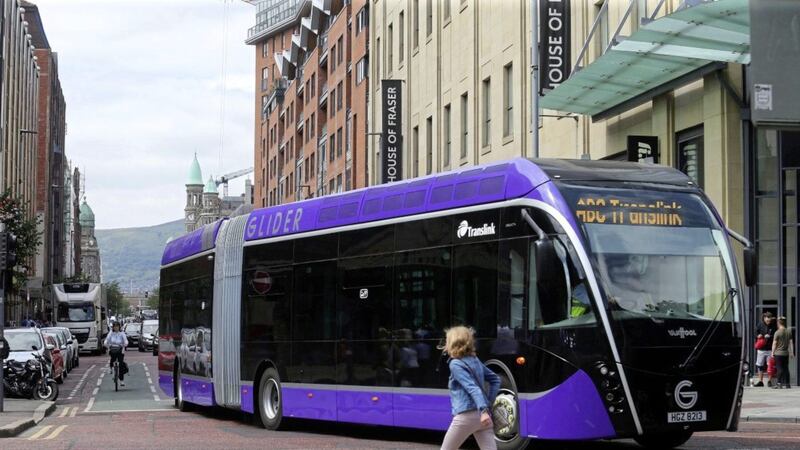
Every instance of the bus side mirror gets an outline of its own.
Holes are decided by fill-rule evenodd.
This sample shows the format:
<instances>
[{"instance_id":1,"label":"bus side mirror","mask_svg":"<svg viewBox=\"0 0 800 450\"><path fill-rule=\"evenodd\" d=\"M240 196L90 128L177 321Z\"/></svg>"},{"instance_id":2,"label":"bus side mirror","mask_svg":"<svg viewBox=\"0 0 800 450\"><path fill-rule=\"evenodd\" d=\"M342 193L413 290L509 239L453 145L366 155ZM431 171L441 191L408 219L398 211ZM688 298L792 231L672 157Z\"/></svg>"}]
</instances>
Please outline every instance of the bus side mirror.
<instances>
[{"instance_id":1,"label":"bus side mirror","mask_svg":"<svg viewBox=\"0 0 800 450\"><path fill-rule=\"evenodd\" d=\"M549 238L536 240L535 244L536 272L540 298L547 298L558 304L562 301L566 302L569 290L564 264L557 252L554 241Z\"/></svg>"},{"instance_id":2,"label":"bus side mirror","mask_svg":"<svg viewBox=\"0 0 800 450\"><path fill-rule=\"evenodd\" d=\"M757 272L758 268L757 257L757 253L755 247L746 247L743 251L744 272L745 278L745 283L749 288L755 285L757 281Z\"/></svg>"}]
</instances>

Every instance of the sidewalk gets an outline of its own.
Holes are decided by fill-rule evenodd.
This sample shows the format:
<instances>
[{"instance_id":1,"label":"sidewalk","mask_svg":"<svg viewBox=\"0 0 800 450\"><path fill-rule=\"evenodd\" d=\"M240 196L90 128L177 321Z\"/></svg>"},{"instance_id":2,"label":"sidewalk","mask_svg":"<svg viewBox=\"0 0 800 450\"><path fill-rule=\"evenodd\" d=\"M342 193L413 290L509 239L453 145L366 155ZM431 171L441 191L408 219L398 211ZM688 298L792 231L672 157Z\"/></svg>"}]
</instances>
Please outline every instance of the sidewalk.
<instances>
[{"instance_id":1,"label":"sidewalk","mask_svg":"<svg viewBox=\"0 0 800 450\"><path fill-rule=\"evenodd\" d=\"M743 398L743 403L740 417L742 422L752 421L769 422L779 422L800 423L800 387L794 385L792 389L774 389L763 387L745 387Z\"/></svg>"},{"instance_id":2,"label":"sidewalk","mask_svg":"<svg viewBox=\"0 0 800 450\"><path fill-rule=\"evenodd\" d=\"M4 399L4 412L0 414L0 438L13 437L18 435L42 421L46 416L56 409L56 402L45 402L26 399Z\"/></svg>"}]
</instances>

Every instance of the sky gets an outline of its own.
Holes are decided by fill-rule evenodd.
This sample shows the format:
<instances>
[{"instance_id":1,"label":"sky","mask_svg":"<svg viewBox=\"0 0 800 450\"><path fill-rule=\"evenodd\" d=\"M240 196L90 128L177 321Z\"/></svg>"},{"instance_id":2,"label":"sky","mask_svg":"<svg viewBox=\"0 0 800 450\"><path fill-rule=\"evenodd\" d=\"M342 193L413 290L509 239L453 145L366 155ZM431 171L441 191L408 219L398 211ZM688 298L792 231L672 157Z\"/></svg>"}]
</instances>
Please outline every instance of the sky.
<instances>
[{"instance_id":1,"label":"sky","mask_svg":"<svg viewBox=\"0 0 800 450\"><path fill-rule=\"evenodd\" d=\"M255 87L254 48L244 43L248 28L255 24L255 7L240 0L30 0L38 6L50 46L58 55L59 75L67 106L66 156L85 173L85 195L96 216L96 226L101 229L154 225L184 218L185 184L193 154L197 152L204 179L253 166L254 91ZM244 177L230 183L230 195L240 195L244 188Z\"/></svg>"}]
</instances>

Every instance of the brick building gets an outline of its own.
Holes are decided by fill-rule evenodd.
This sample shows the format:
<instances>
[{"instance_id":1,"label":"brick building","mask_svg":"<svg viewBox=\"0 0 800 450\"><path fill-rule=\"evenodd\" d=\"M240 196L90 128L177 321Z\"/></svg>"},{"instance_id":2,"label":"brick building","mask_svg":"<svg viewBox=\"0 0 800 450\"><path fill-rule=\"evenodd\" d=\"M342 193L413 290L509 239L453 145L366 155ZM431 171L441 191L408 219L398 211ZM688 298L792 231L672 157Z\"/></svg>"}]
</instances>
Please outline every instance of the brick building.
<instances>
[{"instance_id":1,"label":"brick building","mask_svg":"<svg viewBox=\"0 0 800 450\"><path fill-rule=\"evenodd\" d=\"M66 125L66 105L59 78L57 54L53 51L47 37L37 5L24 1L20 3L25 9L25 19L28 24L35 55L40 68L38 83L38 97L36 177L35 209L37 216L42 220L40 226L43 232L42 245L35 264L35 275L30 286L32 297L36 298L41 295L41 288L63 278L65 274L66 261L64 248L66 228L62 219L65 214L65 193L64 188L66 159L64 154Z\"/></svg>"},{"instance_id":2,"label":"brick building","mask_svg":"<svg viewBox=\"0 0 800 450\"><path fill-rule=\"evenodd\" d=\"M367 76L368 13L366 0L345 1L339 0L248 0L257 7L256 25L248 31L247 44L253 45L256 51L255 154L255 207L263 207L364 187L367 181L366 148L367 118Z\"/></svg>"}]
</instances>

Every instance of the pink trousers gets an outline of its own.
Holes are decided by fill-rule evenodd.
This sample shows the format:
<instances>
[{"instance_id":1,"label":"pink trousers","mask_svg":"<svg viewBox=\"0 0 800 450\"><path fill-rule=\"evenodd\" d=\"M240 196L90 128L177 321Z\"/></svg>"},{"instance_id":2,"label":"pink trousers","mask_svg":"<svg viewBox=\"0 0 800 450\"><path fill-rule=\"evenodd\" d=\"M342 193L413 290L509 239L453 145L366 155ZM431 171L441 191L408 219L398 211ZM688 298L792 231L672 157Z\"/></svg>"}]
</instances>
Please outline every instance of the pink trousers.
<instances>
[{"instance_id":1,"label":"pink trousers","mask_svg":"<svg viewBox=\"0 0 800 450\"><path fill-rule=\"evenodd\" d=\"M470 435L474 435L477 442L481 450L496 450L496 445L493 427L484 428L480 422L480 411L470 411L459 414L454 417L448 429L441 447L442 450L457 450Z\"/></svg>"}]
</instances>

